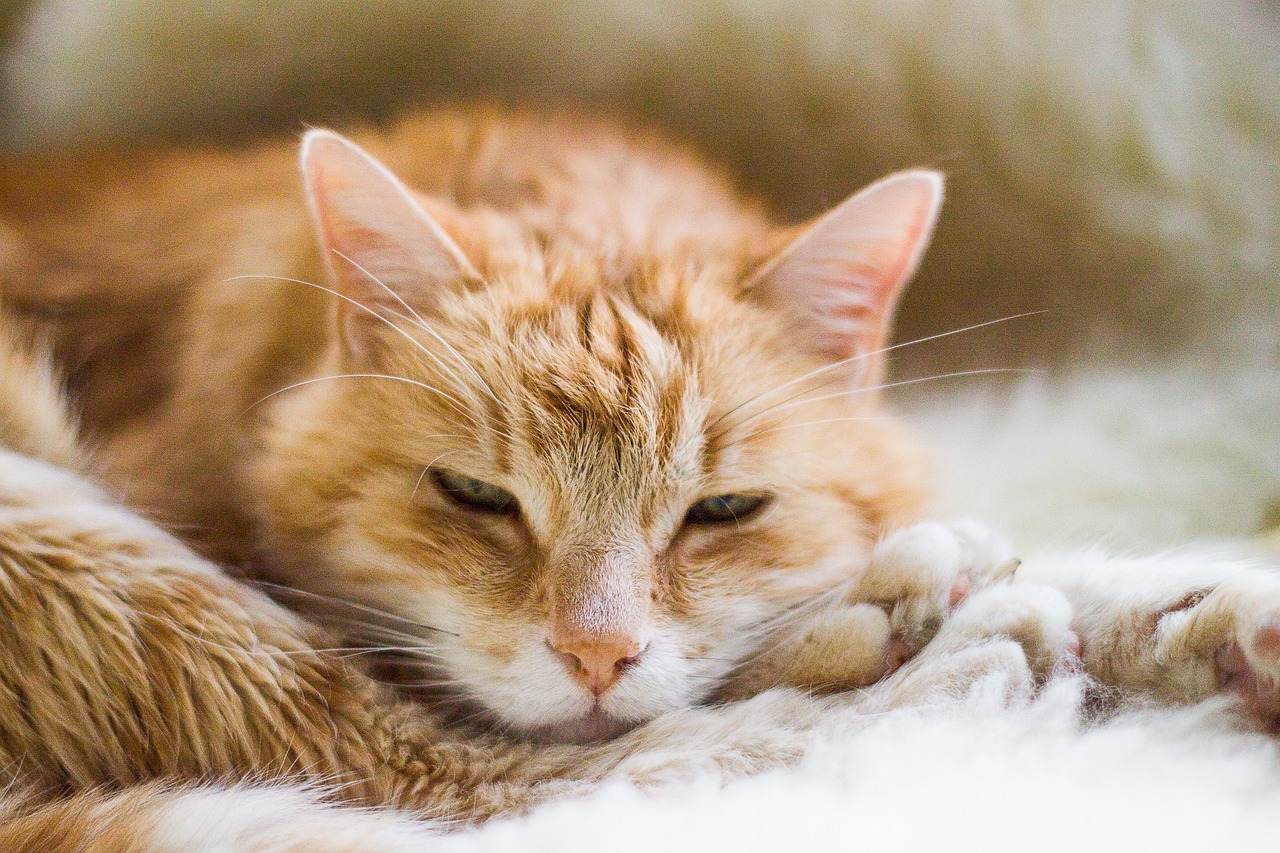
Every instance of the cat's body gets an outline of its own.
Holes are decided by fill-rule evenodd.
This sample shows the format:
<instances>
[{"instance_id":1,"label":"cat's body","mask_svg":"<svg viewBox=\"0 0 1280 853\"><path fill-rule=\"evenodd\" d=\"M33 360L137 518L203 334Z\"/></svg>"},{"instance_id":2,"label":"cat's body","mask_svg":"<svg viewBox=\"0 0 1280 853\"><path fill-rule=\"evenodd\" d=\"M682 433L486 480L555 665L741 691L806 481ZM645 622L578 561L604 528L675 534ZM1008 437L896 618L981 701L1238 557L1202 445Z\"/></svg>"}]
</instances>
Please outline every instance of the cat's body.
<instances>
[{"instance_id":1,"label":"cat's body","mask_svg":"<svg viewBox=\"0 0 1280 853\"><path fill-rule=\"evenodd\" d=\"M339 136L313 131L303 148L300 186L290 143L241 153L201 153L6 167L0 174L0 291L14 310L49 323L110 479L135 503L160 515L206 552L299 590L304 607L348 601L371 609L344 614L342 641L367 646L407 645L408 661L387 669L406 688L425 688L438 707L540 739L606 738L713 695L744 696L774 685L855 686L875 681L915 650L976 586L1000 586L973 596L893 689L907 702L930 683L953 684L947 653L1003 635L1021 641L1026 679L1076 647L1067 600L1035 578L1065 589L1078 607L1086 666L1109 681L1188 700L1215 692L1228 679L1272 717L1276 582L1239 565L1206 565L1166 578L1157 563L1132 567L1120 599L1069 560L1030 561L1009 586L1010 554L977 528L922 525L874 542L914 519L926 486L915 446L875 401L876 378L895 298L923 250L941 194L937 176L911 172L882 181L804 229L777 229L684 154L595 125L497 114L444 112L359 138L391 171ZM465 817L528 803L531 782L596 778L650 733L644 727L613 748L491 746L463 761L410 761L407 779L356 797ZM307 658L307 629L270 603L226 581L150 526L133 550L198 564L199 582L288 638L271 646ZM429 723L405 722L369 750L364 728L349 735L374 778L407 752L431 755L444 735ZM265 755L244 753L221 763L100 770L99 783L277 772ZM325 657L319 677L346 679L361 721L415 713ZM292 741L331 743L329 733L297 725L291 700L265 703L257 720ZM191 703L183 755L202 756L230 741ZM488 773L515 773L514 792L483 800ZM218 647L256 647L256 627L235 637L235 615ZM42 757L55 787L93 785ZM154 572L146 559L106 585L116 589ZM462 794L458 804L415 782L414 772ZM288 765L316 761L253 741ZM184 613L197 626L219 596ZM29 453L29 428L8 445ZM93 567L105 558L91 549L76 558ZM161 604L126 596L144 614ZM74 643L92 645L92 619ZM136 699L141 721L157 700Z\"/></svg>"}]
</instances>

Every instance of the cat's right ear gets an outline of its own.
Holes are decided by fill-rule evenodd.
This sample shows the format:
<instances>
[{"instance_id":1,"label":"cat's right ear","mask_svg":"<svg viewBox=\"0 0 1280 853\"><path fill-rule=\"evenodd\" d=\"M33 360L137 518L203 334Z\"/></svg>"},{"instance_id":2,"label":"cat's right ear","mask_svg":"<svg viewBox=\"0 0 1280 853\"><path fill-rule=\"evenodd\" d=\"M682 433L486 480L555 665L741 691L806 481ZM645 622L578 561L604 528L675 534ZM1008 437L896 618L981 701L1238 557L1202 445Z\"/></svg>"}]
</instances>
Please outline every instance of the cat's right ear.
<instances>
[{"instance_id":1,"label":"cat's right ear","mask_svg":"<svg viewBox=\"0 0 1280 853\"><path fill-rule=\"evenodd\" d=\"M859 387L878 381L897 299L916 268L930 240L943 197L943 175L932 170L912 170L892 175L865 188L816 220L790 233L785 247L762 262L744 284L746 293L789 319L797 345L836 365L849 384Z\"/></svg>"},{"instance_id":2,"label":"cat's right ear","mask_svg":"<svg viewBox=\"0 0 1280 853\"><path fill-rule=\"evenodd\" d=\"M304 136L301 149L301 172L321 250L334 289L339 294L338 329L346 348L358 357L367 353L385 322L428 308L442 289L453 289L479 280L479 274L456 243L391 171L350 140L328 130L311 130Z\"/></svg>"}]
</instances>

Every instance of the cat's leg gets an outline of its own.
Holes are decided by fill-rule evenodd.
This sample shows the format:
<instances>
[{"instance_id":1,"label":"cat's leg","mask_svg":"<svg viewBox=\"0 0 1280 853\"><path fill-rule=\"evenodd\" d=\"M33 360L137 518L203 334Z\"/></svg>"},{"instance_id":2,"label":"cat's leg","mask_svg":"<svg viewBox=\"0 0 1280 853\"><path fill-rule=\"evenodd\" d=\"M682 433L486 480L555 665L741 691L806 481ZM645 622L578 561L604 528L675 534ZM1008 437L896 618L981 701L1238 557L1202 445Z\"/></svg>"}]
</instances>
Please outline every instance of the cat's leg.
<instances>
[{"instance_id":1,"label":"cat's leg","mask_svg":"<svg viewBox=\"0 0 1280 853\"><path fill-rule=\"evenodd\" d=\"M949 613L973 592L1009 577L1018 565L1006 540L976 522L964 520L950 523L925 522L896 531L876 544L860 577L785 619L766 639L763 650L737 670L721 695L737 698L779 685L806 688L845 689L873 684L917 654L936 633Z\"/></svg>"},{"instance_id":2,"label":"cat's leg","mask_svg":"<svg viewBox=\"0 0 1280 853\"><path fill-rule=\"evenodd\" d=\"M572 780L596 778L610 766L593 767L589 751L448 738L422 706L399 700L340 657L321 651L328 643L317 630L255 590L237 583L152 524L113 504L100 491L71 472L0 449L0 733L6 753L21 764L28 781L40 790L67 791L134 785L160 779L286 779L330 785L345 800L371 805L396 805L428 816L469 819L525 809L547 798L580 790Z\"/></svg>"},{"instance_id":3,"label":"cat's leg","mask_svg":"<svg viewBox=\"0 0 1280 853\"><path fill-rule=\"evenodd\" d=\"M1016 582L1048 583L1063 591L1078 609L1075 623L1083 641L1083 661L1089 673L1105 683L1136 689L1176 701L1194 701L1226 690L1240 694L1250 710L1272 725L1280 723L1280 573L1260 562L1208 553L1186 552L1141 558L1120 558L1096 552L1029 558L1017 572Z\"/></svg>"}]
</instances>

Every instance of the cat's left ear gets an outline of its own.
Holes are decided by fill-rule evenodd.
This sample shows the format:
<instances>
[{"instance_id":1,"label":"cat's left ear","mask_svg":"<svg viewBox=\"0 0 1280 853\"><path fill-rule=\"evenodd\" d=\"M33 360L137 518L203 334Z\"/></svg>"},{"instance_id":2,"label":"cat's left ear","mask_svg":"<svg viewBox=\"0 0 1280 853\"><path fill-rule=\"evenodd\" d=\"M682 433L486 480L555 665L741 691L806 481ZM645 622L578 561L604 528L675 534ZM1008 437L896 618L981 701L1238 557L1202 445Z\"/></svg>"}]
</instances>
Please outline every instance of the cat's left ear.
<instances>
[{"instance_id":1,"label":"cat's left ear","mask_svg":"<svg viewBox=\"0 0 1280 853\"><path fill-rule=\"evenodd\" d=\"M879 354L888 339L894 310L902 289L913 274L929 242L943 198L944 179L939 172L914 169L889 176L865 188L807 226L788 245L757 268L744 285L749 294L790 317L798 346L845 365L842 369L854 385L870 383L878 377L882 360Z\"/></svg>"},{"instance_id":2,"label":"cat's left ear","mask_svg":"<svg viewBox=\"0 0 1280 853\"><path fill-rule=\"evenodd\" d=\"M404 303L420 309L428 308L442 291L479 281L480 275L457 244L394 174L356 144L328 130L311 130L303 138L300 160L303 180L324 259L341 300L338 309L338 329L348 350L360 355L368 350L375 336L387 327L378 316L388 319L413 313Z\"/></svg>"}]
</instances>

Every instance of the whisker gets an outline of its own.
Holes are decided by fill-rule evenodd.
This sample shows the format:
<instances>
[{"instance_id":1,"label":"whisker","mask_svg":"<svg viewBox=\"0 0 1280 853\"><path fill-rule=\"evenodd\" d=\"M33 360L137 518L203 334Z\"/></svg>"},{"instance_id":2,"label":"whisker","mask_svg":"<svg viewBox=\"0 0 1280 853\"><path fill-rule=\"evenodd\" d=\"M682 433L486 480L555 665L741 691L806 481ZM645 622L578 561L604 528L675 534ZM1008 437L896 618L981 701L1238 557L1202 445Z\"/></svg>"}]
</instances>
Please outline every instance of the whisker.
<instances>
[{"instance_id":1,"label":"whisker","mask_svg":"<svg viewBox=\"0 0 1280 853\"><path fill-rule=\"evenodd\" d=\"M402 624L418 630L455 637L460 635L450 631L415 621L409 618L365 604L344 599L273 583L268 581L250 581L251 586L261 588L275 599L307 599L324 603L331 606L353 610L379 619Z\"/></svg>"},{"instance_id":2,"label":"whisker","mask_svg":"<svg viewBox=\"0 0 1280 853\"><path fill-rule=\"evenodd\" d=\"M470 386L465 383L432 351L382 313L331 288L301 279L274 275L241 275L225 279L224 283L255 279L284 281L308 286L332 295L364 311L385 324L404 337L415 347L436 362L455 386L465 391L470 391ZM455 397L437 389L433 389L449 400L460 413L480 429L489 429L510 440L514 440L509 434L479 421L468 411L466 405ZM497 402L492 389L461 355L432 329L424 324L418 324L436 338L460 360L484 387L487 393ZM269 398L291 388L284 388L253 403L241 413L241 417ZM413 322L411 318L391 309L386 309L387 313L406 322ZM412 314L413 309L400 300ZM376 282L381 286L387 287L380 282Z\"/></svg>"},{"instance_id":3,"label":"whisker","mask_svg":"<svg viewBox=\"0 0 1280 853\"><path fill-rule=\"evenodd\" d=\"M870 386L854 388L813 397L807 397L803 394L793 396L777 404L750 415L724 428L711 437L711 441L717 441L731 431L769 414L784 411L808 404L841 397L853 396L948 379L1000 374L1043 374L1043 370L1032 368L986 368L961 371L902 380Z\"/></svg>"},{"instance_id":4,"label":"whisker","mask_svg":"<svg viewBox=\"0 0 1280 853\"><path fill-rule=\"evenodd\" d=\"M404 663L410 663L416 666L434 665L439 663L443 651L438 648L420 644L409 644L395 647L387 646L382 649L386 657L395 658Z\"/></svg>"},{"instance_id":5,"label":"whisker","mask_svg":"<svg viewBox=\"0 0 1280 853\"><path fill-rule=\"evenodd\" d=\"M456 678L441 678L437 679L427 679L419 681L402 680L396 680L394 683L398 686L406 688L426 689L440 687L457 687L466 686L466 682Z\"/></svg>"},{"instance_id":6,"label":"whisker","mask_svg":"<svg viewBox=\"0 0 1280 853\"><path fill-rule=\"evenodd\" d=\"M1046 313L1048 310L1036 310L1007 316L936 334L902 342L857 355L820 367L759 394L728 410L708 426L708 430L717 426L722 420L749 405L791 386L858 361L900 349L980 329L1002 323Z\"/></svg>"},{"instance_id":7,"label":"whisker","mask_svg":"<svg viewBox=\"0 0 1280 853\"><path fill-rule=\"evenodd\" d=\"M382 656L404 658L412 657L416 660L437 657L443 652L438 646L425 644L421 637L378 630L360 630L358 626L353 626L341 635L358 648L376 650Z\"/></svg>"},{"instance_id":8,"label":"whisker","mask_svg":"<svg viewBox=\"0 0 1280 853\"><path fill-rule=\"evenodd\" d=\"M319 650L337 653L340 657L359 657L373 654L386 655L400 653L409 655L428 654L435 654L436 652L430 648L419 646L394 646L373 645L367 646L343 647Z\"/></svg>"},{"instance_id":9,"label":"whisker","mask_svg":"<svg viewBox=\"0 0 1280 853\"><path fill-rule=\"evenodd\" d=\"M367 373L350 373L318 377L291 384L272 392L257 400L240 413L241 418L257 406L278 395L297 388L320 382L341 379L352 379L357 378L380 379L405 383L433 392L462 407L462 403L448 393L423 382L389 374ZM476 426L482 430L488 428L464 411L460 412Z\"/></svg>"},{"instance_id":10,"label":"whisker","mask_svg":"<svg viewBox=\"0 0 1280 853\"><path fill-rule=\"evenodd\" d=\"M382 313L334 289L312 282L290 277L264 274L252 275L245 274L231 277L223 280L223 284L243 280L274 280L300 284L322 291L356 307L382 322L404 337L417 348L434 359L445 370L448 377L453 380L462 388L468 387L424 345ZM391 309L386 309L386 313L403 321L413 323L410 317Z\"/></svg>"},{"instance_id":11,"label":"whisker","mask_svg":"<svg viewBox=\"0 0 1280 853\"><path fill-rule=\"evenodd\" d=\"M814 420L797 423L780 424L769 428L755 431L726 444L722 447L731 447L744 441L770 433L787 429L797 428L834 423L864 421L891 420L893 416L885 415L876 416L857 416L830 418Z\"/></svg>"},{"instance_id":12,"label":"whisker","mask_svg":"<svg viewBox=\"0 0 1280 853\"><path fill-rule=\"evenodd\" d=\"M193 631L182 625L175 619L165 617L159 614L143 613L142 615L159 622L199 644L223 651L259 657L278 658L303 657L324 654L333 654L340 657L353 657L385 651L390 652L431 651L422 647L343 646L325 647L321 646L290 650L221 643Z\"/></svg>"},{"instance_id":13,"label":"whisker","mask_svg":"<svg viewBox=\"0 0 1280 853\"><path fill-rule=\"evenodd\" d=\"M467 360L451 345L442 337L397 293L368 270L348 256L334 248L334 253L352 265L363 274L389 294L407 310L417 322L418 326L432 336L454 356L462 366L466 368L481 385L495 403L501 404L491 387Z\"/></svg>"},{"instance_id":14,"label":"whisker","mask_svg":"<svg viewBox=\"0 0 1280 853\"><path fill-rule=\"evenodd\" d=\"M368 617L359 617L310 613L312 620L333 632L354 641L373 643L403 644L419 646L428 641L422 634L398 629L370 622Z\"/></svg>"}]
</instances>

